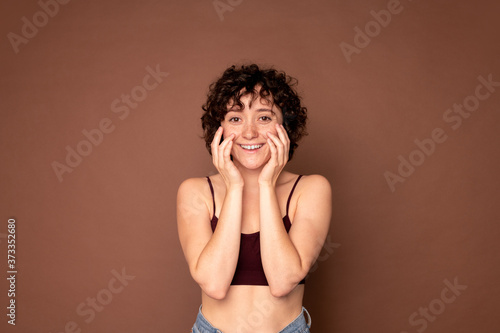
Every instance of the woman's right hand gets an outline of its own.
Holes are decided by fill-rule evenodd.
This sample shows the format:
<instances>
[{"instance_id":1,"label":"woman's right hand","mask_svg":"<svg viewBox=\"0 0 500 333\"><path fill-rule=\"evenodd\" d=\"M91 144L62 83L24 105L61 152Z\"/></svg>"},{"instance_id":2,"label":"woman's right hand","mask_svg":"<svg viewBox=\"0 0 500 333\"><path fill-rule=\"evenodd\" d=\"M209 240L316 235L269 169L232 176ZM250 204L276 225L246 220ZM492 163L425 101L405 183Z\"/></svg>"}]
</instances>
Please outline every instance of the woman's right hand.
<instances>
[{"instance_id":1,"label":"woman's right hand","mask_svg":"<svg viewBox=\"0 0 500 333\"><path fill-rule=\"evenodd\" d=\"M232 134L228 137L225 138L223 142L219 144L222 137L223 131L222 125L221 127L219 127L214 136L214 138L211 144L211 148L213 163L222 177L226 185L226 189L232 186L244 186L244 181L240 172L230 158L234 138L234 134Z\"/></svg>"}]
</instances>

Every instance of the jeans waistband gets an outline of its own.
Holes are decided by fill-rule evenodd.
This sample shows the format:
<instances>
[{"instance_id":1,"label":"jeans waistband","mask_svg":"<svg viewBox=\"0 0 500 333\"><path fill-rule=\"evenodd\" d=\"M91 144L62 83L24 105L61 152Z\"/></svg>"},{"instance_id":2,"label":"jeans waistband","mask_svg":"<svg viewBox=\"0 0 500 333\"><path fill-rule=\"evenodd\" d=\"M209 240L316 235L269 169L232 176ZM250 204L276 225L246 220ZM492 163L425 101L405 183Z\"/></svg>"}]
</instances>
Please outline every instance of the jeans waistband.
<instances>
[{"instance_id":1,"label":"jeans waistband","mask_svg":"<svg viewBox=\"0 0 500 333\"><path fill-rule=\"evenodd\" d=\"M311 317L309 313L305 307L302 307L302 309L301 313L297 316L295 320L294 320L279 332L280 333L304 333L309 332L309 328L311 327L312 321ZM307 316L307 323L306 320L306 314Z\"/></svg>"},{"instance_id":2,"label":"jeans waistband","mask_svg":"<svg viewBox=\"0 0 500 333\"><path fill-rule=\"evenodd\" d=\"M302 307L301 313L290 323L284 328L277 333L288 333L309 332L309 328L311 327L312 321L311 317L309 313L305 307ZM212 326L212 325L203 315L201 311L202 306L200 306L196 320L192 332L195 333L223 333L222 331ZM305 320L307 315L307 321Z\"/></svg>"}]
</instances>

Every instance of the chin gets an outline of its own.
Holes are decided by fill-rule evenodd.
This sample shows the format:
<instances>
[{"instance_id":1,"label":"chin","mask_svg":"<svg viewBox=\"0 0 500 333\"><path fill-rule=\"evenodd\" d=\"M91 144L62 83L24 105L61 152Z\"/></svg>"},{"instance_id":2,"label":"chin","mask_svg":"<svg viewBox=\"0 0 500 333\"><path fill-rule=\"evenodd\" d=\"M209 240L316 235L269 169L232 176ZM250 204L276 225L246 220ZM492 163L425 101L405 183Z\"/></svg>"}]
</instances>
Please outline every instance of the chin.
<instances>
[{"instance_id":1,"label":"chin","mask_svg":"<svg viewBox=\"0 0 500 333\"><path fill-rule=\"evenodd\" d=\"M247 169L254 170L259 168L263 166L263 164L261 163L252 162L248 161L243 161L238 160L238 164L242 167L246 168Z\"/></svg>"},{"instance_id":2,"label":"chin","mask_svg":"<svg viewBox=\"0 0 500 333\"><path fill-rule=\"evenodd\" d=\"M264 164L243 164L241 165L247 169L252 170L256 170L264 166L262 165Z\"/></svg>"},{"instance_id":3,"label":"chin","mask_svg":"<svg viewBox=\"0 0 500 333\"><path fill-rule=\"evenodd\" d=\"M246 159L242 160L237 158L238 164L247 169L251 170L255 170L263 167L269 160L269 158L268 158L264 161L260 160L256 160L254 161Z\"/></svg>"}]
</instances>

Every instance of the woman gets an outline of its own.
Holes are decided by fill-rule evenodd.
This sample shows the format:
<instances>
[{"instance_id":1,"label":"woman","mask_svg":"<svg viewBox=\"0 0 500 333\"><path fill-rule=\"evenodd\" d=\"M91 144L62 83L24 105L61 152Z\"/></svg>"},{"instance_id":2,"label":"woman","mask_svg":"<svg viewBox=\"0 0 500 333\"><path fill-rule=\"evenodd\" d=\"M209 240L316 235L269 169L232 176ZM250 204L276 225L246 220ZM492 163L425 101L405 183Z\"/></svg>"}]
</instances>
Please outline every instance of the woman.
<instances>
[{"instance_id":1,"label":"woman","mask_svg":"<svg viewBox=\"0 0 500 333\"><path fill-rule=\"evenodd\" d=\"M310 318L306 309L302 307L305 277L318 256L327 235L331 213L331 187L325 177L318 175L297 175L283 169L292 157L298 141L305 133L306 111L293 87L296 81L284 73L271 69L261 69L255 64L247 66L230 67L210 88L202 119L205 140L218 174L209 177L188 179L181 184L178 191L178 228L180 240L191 274L202 290L202 302L192 332L208 332L241 333L245 332L274 333L309 332Z\"/></svg>"}]
</instances>

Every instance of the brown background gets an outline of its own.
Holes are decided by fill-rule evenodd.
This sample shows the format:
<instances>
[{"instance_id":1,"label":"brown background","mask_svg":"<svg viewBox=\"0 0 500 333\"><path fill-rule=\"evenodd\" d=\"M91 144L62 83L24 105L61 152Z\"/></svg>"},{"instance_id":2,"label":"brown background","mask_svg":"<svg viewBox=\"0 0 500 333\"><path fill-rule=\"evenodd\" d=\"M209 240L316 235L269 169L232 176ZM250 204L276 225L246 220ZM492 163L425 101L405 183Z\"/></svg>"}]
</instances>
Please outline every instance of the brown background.
<instances>
[{"instance_id":1,"label":"brown background","mask_svg":"<svg viewBox=\"0 0 500 333\"><path fill-rule=\"evenodd\" d=\"M369 11L386 9L389 1L230 1L234 5L220 19L211 1L72 1L59 7L59 12L15 53L7 33L21 34L23 15L31 21L41 7L36 1L4 1L1 5L1 128L1 268L5 277L7 218L14 217L17 222L17 326L6 324L7 282L1 282L1 332L63 332L65 325L73 320L83 332L189 332L200 302L200 290L190 277L176 233L175 198L178 185L185 178L213 174L215 170L200 138L201 106L210 82L231 64L250 61L276 66L299 79L299 89L310 112L309 136L304 139L288 169L293 172L325 174L334 188L334 209L328 246L307 281L305 304L313 316L312 332L479 332L491 333L499 331L500 292L498 187L500 87L455 131L442 118L445 111L474 93L480 75L500 82L499 3L495 1L445 1L401 0L402 10L348 63L339 46L343 42L353 45L356 25L362 29L373 18ZM397 174L399 154L407 158L417 147L413 141L427 139L435 128L442 128L448 138L402 183L397 183L392 193L383 175L386 170ZM81 131L94 129L106 117L116 126L71 173L64 173L60 183L51 165L55 161L65 164L66 146L74 148L85 138ZM110 109L111 102L141 84L148 66L170 74L123 120ZM89 297L105 297L112 270L121 271L136 277L88 323L75 309ZM431 304L438 309L445 278L451 282L455 279L467 288L425 327L408 323L412 313Z\"/></svg>"}]
</instances>

